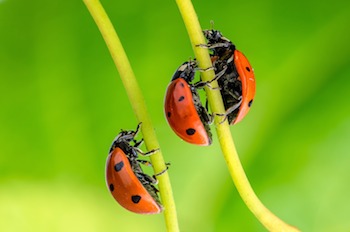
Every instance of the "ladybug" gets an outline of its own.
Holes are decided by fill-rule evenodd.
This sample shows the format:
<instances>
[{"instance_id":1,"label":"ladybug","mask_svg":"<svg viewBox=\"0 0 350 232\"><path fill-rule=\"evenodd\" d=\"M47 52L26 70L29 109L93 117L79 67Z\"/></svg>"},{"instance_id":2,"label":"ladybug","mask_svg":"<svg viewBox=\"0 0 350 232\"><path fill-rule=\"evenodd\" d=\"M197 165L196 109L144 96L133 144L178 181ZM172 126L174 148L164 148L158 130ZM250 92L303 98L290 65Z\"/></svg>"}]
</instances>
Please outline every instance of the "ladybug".
<instances>
[{"instance_id":1,"label":"ladybug","mask_svg":"<svg viewBox=\"0 0 350 232\"><path fill-rule=\"evenodd\" d=\"M176 71L172 78L171 82L167 87L164 105L165 114L169 125L178 136L189 143L204 146L209 146L212 142L212 136L209 125L212 120L205 107L202 104L197 89L202 87L206 83L199 82L192 84L197 66L196 61L189 61L183 63Z\"/></svg>"},{"instance_id":2,"label":"ladybug","mask_svg":"<svg viewBox=\"0 0 350 232\"><path fill-rule=\"evenodd\" d=\"M254 72L248 60L242 52L238 51L233 43L228 39L222 35L220 31L214 30L205 30L203 32L208 42L205 46L212 51L211 58L216 73L225 70L225 74L221 75L218 81L226 112L226 116L230 124L235 124L242 120L249 111L254 99L256 86Z\"/></svg>"},{"instance_id":3,"label":"ladybug","mask_svg":"<svg viewBox=\"0 0 350 232\"><path fill-rule=\"evenodd\" d=\"M151 155L158 150L152 150L144 153L139 148L143 141L144 140L136 141L134 138L140 129L141 123L139 123L135 131L128 131L122 130L115 139L112 144L109 154L107 158L105 174L106 176L106 183L109 190L116 201L126 209L132 212L140 214L156 214L162 212L163 208L158 197L158 191L154 185L158 183L155 176L151 177L144 173L141 168L140 163L151 165L147 160L138 160L138 154L145 155ZM134 144L130 145L132 141Z\"/></svg>"}]
</instances>

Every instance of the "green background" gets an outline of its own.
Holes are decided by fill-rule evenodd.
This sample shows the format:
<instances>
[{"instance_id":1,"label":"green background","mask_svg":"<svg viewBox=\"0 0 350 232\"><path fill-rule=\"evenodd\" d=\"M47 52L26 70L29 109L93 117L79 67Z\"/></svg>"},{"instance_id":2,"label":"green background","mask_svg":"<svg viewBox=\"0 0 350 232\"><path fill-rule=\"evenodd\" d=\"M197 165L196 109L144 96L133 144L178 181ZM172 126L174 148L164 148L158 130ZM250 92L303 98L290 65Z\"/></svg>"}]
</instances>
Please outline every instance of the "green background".
<instances>
[{"instance_id":1,"label":"green background","mask_svg":"<svg viewBox=\"0 0 350 232\"><path fill-rule=\"evenodd\" d=\"M108 150L112 140L121 129L133 129L137 124L119 76L100 33L82 1L40 1L0 0L0 231L165 231L163 215L147 216L133 214L120 207L111 197L105 185L104 168ZM242 122L231 128L241 160L253 187L264 204L282 219L304 231L350 231L350 158L349 154L350 130L350 1L272 1L203 1L195 0L194 4L203 28L210 28L210 20L215 20L215 28L221 30L249 59L255 71L257 86L256 98L249 114ZM215 136L211 147L199 147L187 144L179 139L167 125L163 111L163 101L166 88L176 68L194 55L175 1L154 0L102 1L117 30L143 92L165 159L172 164L169 172L173 188L181 230L206 232L219 231L266 231L243 204L231 180Z\"/></svg>"}]
</instances>

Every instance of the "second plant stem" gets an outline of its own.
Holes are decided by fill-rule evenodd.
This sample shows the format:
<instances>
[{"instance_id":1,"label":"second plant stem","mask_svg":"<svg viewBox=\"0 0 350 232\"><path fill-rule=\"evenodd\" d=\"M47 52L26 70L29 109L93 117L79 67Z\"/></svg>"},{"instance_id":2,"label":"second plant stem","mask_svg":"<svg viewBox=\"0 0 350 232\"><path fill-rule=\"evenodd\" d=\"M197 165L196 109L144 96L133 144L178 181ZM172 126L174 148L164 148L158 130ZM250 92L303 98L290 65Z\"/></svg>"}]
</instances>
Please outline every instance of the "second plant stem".
<instances>
[{"instance_id":1,"label":"second plant stem","mask_svg":"<svg viewBox=\"0 0 350 232\"><path fill-rule=\"evenodd\" d=\"M263 205L254 192L251 186L242 166L234 144L229 126L227 120L223 123L219 123L222 119L219 117L215 117L215 123L218 137L226 163L233 181L240 195L247 206L262 224L270 231L299 231L298 229L284 222ZM198 65L200 69L206 69L212 65L208 51L208 49L196 46L202 44L206 44L206 42L196 14L193 6L190 0L176 0L178 6L188 32ZM212 89L206 88L207 97L212 111L218 113L225 113L225 110L220 92L217 88L218 86L216 81L212 83ZM211 81L215 76L214 70L208 70L207 72L203 72L201 75L203 81Z\"/></svg>"}]
</instances>

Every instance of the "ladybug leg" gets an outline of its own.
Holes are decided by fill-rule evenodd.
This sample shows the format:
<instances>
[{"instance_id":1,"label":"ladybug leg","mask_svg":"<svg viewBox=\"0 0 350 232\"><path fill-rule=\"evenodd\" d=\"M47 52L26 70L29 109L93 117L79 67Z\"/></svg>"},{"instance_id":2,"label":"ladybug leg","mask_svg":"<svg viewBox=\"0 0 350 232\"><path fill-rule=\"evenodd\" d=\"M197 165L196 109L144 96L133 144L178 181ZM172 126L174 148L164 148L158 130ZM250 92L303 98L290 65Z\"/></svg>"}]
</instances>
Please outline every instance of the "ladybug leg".
<instances>
[{"instance_id":1,"label":"ladybug leg","mask_svg":"<svg viewBox=\"0 0 350 232\"><path fill-rule=\"evenodd\" d=\"M241 103L242 103L242 99L239 99L241 100L226 110L226 115L227 115L233 112L240 107Z\"/></svg>"},{"instance_id":2,"label":"ladybug leg","mask_svg":"<svg viewBox=\"0 0 350 232\"><path fill-rule=\"evenodd\" d=\"M227 42L219 42L221 43L209 44L208 45L208 49L220 48L225 47L230 47L231 45L231 43Z\"/></svg>"},{"instance_id":3,"label":"ladybug leg","mask_svg":"<svg viewBox=\"0 0 350 232\"><path fill-rule=\"evenodd\" d=\"M205 86L212 87L209 84L210 82L199 81L193 84L191 84L191 86L197 89L201 89L205 87ZM201 72L205 72L209 70L214 70L214 67L212 66L207 68L201 69L202 68L197 68L194 70Z\"/></svg>"},{"instance_id":4,"label":"ladybug leg","mask_svg":"<svg viewBox=\"0 0 350 232\"><path fill-rule=\"evenodd\" d=\"M146 184L158 184L158 180L157 179L146 174L142 172L138 172L136 173L135 173L138 178L141 182L141 183Z\"/></svg>"},{"instance_id":5,"label":"ladybug leg","mask_svg":"<svg viewBox=\"0 0 350 232\"><path fill-rule=\"evenodd\" d=\"M143 122L139 122L139 125L138 123L137 127L135 131L135 133L136 135L139 131L141 127L142 123Z\"/></svg>"},{"instance_id":6,"label":"ladybug leg","mask_svg":"<svg viewBox=\"0 0 350 232\"><path fill-rule=\"evenodd\" d=\"M206 98L206 107L203 107L202 103L201 102L197 91L194 89L196 91L192 91L194 104L195 105L201 120L202 121L204 125L209 124L213 123L212 122L211 116L208 112L208 102Z\"/></svg>"},{"instance_id":7,"label":"ladybug leg","mask_svg":"<svg viewBox=\"0 0 350 232\"><path fill-rule=\"evenodd\" d=\"M142 123L141 121L137 126L135 131L129 130L131 131L123 131L121 132L125 134L123 135L122 135L121 139L128 140L128 141L132 141L134 138L135 137L136 137L140 130Z\"/></svg>"},{"instance_id":8,"label":"ladybug leg","mask_svg":"<svg viewBox=\"0 0 350 232\"><path fill-rule=\"evenodd\" d=\"M195 68L195 70L201 72L205 72L210 70L214 70L214 68L212 65L211 67L205 68L201 69L203 68Z\"/></svg>"},{"instance_id":9,"label":"ladybug leg","mask_svg":"<svg viewBox=\"0 0 350 232\"><path fill-rule=\"evenodd\" d=\"M192 87L196 88L197 89L201 89L205 87L206 86L211 89L214 90L220 90L220 87L212 87L210 83L213 81L214 81L215 77L213 80L205 82L201 81L197 82L193 84L192 83Z\"/></svg>"},{"instance_id":10,"label":"ladybug leg","mask_svg":"<svg viewBox=\"0 0 350 232\"><path fill-rule=\"evenodd\" d=\"M210 125L213 123L214 119L214 115L210 114L209 111L209 105L208 100L206 97L205 108L205 109L207 113L208 119L207 123Z\"/></svg>"},{"instance_id":11,"label":"ladybug leg","mask_svg":"<svg viewBox=\"0 0 350 232\"><path fill-rule=\"evenodd\" d=\"M168 163L165 163L166 167L165 169L160 172L153 175L153 178L152 178L149 176L143 173L138 173L141 175L146 179L151 179L153 182L150 183L155 184L157 183L154 183L154 180L156 180L156 177L161 175L165 173L169 168L169 166L172 164ZM148 166L152 166L151 162L144 160L138 160L136 161L144 165Z\"/></svg>"},{"instance_id":12,"label":"ladybug leg","mask_svg":"<svg viewBox=\"0 0 350 232\"><path fill-rule=\"evenodd\" d=\"M170 163L165 163L166 167L165 169L160 172L153 175L153 178L156 179L156 177L162 175L163 174L169 169Z\"/></svg>"},{"instance_id":13,"label":"ladybug leg","mask_svg":"<svg viewBox=\"0 0 350 232\"><path fill-rule=\"evenodd\" d=\"M206 124L211 125L213 123L214 119L213 115L211 114L203 107L200 115L201 120L205 122Z\"/></svg>"},{"instance_id":14,"label":"ladybug leg","mask_svg":"<svg viewBox=\"0 0 350 232\"><path fill-rule=\"evenodd\" d=\"M151 162L146 160L137 160L137 162L141 163L143 165L148 166L152 166Z\"/></svg>"},{"instance_id":15,"label":"ladybug leg","mask_svg":"<svg viewBox=\"0 0 350 232\"><path fill-rule=\"evenodd\" d=\"M216 81L222 77L226 72L227 70L227 66L225 65L221 71L217 73L216 74L214 78L210 81L208 82L210 83L214 81Z\"/></svg>"},{"instance_id":16,"label":"ladybug leg","mask_svg":"<svg viewBox=\"0 0 350 232\"><path fill-rule=\"evenodd\" d=\"M229 108L228 108L224 114L216 113L212 113L217 116L221 116L225 118L219 123L221 124L225 122L225 120L227 120L229 114L233 113L235 110L239 108L242 102L242 98L241 100Z\"/></svg>"},{"instance_id":17,"label":"ladybug leg","mask_svg":"<svg viewBox=\"0 0 350 232\"><path fill-rule=\"evenodd\" d=\"M131 133L133 136L132 140L135 136L136 137L140 130L142 123L143 122L139 122L139 124L137 126L135 131L131 131Z\"/></svg>"},{"instance_id":18,"label":"ladybug leg","mask_svg":"<svg viewBox=\"0 0 350 232\"><path fill-rule=\"evenodd\" d=\"M143 142L143 137L140 141L134 140L134 147L138 148L139 147L141 146Z\"/></svg>"},{"instance_id":19,"label":"ladybug leg","mask_svg":"<svg viewBox=\"0 0 350 232\"><path fill-rule=\"evenodd\" d=\"M214 116L213 115L208 113L208 122L207 122L210 126L212 124L214 120Z\"/></svg>"},{"instance_id":20,"label":"ladybug leg","mask_svg":"<svg viewBox=\"0 0 350 232\"><path fill-rule=\"evenodd\" d=\"M134 147L135 151L143 156L149 156L159 151L161 149L157 148L159 149L154 149L147 152L143 152L142 150L137 147Z\"/></svg>"},{"instance_id":21,"label":"ladybug leg","mask_svg":"<svg viewBox=\"0 0 350 232\"><path fill-rule=\"evenodd\" d=\"M199 44L195 46L198 47L210 49L219 48L226 47L230 47L231 45L231 43L227 42L219 42L221 43L207 44Z\"/></svg>"},{"instance_id":22,"label":"ladybug leg","mask_svg":"<svg viewBox=\"0 0 350 232\"><path fill-rule=\"evenodd\" d=\"M204 86L206 86L211 89L214 90L221 90L221 88L219 87L215 87L215 88L211 86L211 84L213 81L217 81L219 79L226 73L227 67L228 66L224 66L224 67L218 74L217 72L215 76L212 80L204 82L205 81L200 81L196 83L195 83L192 85L193 87L198 89L200 88L204 88ZM203 70L201 71L199 68L200 72L204 72L203 71Z\"/></svg>"},{"instance_id":23,"label":"ladybug leg","mask_svg":"<svg viewBox=\"0 0 350 232\"><path fill-rule=\"evenodd\" d=\"M151 191L155 192L153 193L158 193L159 191L153 184L149 184L145 186L149 186L145 189L150 190L147 188L151 188ZM156 195L157 197L159 196L157 195Z\"/></svg>"},{"instance_id":24,"label":"ladybug leg","mask_svg":"<svg viewBox=\"0 0 350 232\"><path fill-rule=\"evenodd\" d=\"M129 130L130 131L125 130L121 130L121 132L117 135L113 141L109 151L109 153L115 149L118 145L119 144L123 142L128 143L130 143L132 140L135 144L134 147L138 147L142 144L143 140L137 141L134 139L140 130L142 122L140 122L137 126L136 130L135 131Z\"/></svg>"},{"instance_id":25,"label":"ladybug leg","mask_svg":"<svg viewBox=\"0 0 350 232\"><path fill-rule=\"evenodd\" d=\"M212 70L216 69L212 66L211 66L207 68L195 68L195 71L204 72L211 70Z\"/></svg>"},{"instance_id":26,"label":"ladybug leg","mask_svg":"<svg viewBox=\"0 0 350 232\"><path fill-rule=\"evenodd\" d=\"M202 105L201 110L201 117L206 123L210 125L210 123L211 125L213 121L213 117L210 113L209 115L208 108L208 100L206 100L206 107L203 107Z\"/></svg>"},{"instance_id":27,"label":"ladybug leg","mask_svg":"<svg viewBox=\"0 0 350 232\"><path fill-rule=\"evenodd\" d=\"M140 122L137 126L136 130L135 131L129 130L131 131L124 131L122 129L122 131L119 135L118 141L123 140L126 142L130 142L132 141L136 142L136 140L134 140L134 137L136 137L140 130L142 122ZM115 140L117 140L116 138Z\"/></svg>"},{"instance_id":28,"label":"ladybug leg","mask_svg":"<svg viewBox=\"0 0 350 232\"><path fill-rule=\"evenodd\" d=\"M228 116L225 112L224 114L218 113L213 113L213 115L223 117L225 118L223 120L218 123L221 124L225 122L227 120Z\"/></svg>"}]
</instances>

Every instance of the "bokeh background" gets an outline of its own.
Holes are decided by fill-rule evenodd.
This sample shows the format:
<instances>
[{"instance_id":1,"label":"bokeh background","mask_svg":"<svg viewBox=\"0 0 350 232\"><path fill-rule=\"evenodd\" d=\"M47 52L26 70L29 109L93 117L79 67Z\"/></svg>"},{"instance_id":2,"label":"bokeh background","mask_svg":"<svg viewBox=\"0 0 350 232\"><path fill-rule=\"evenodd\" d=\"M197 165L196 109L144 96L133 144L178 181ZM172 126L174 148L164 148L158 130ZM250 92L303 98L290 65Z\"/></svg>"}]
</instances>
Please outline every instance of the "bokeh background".
<instances>
[{"instance_id":1,"label":"bokeh background","mask_svg":"<svg viewBox=\"0 0 350 232\"><path fill-rule=\"evenodd\" d=\"M145 216L130 213L114 202L105 185L104 176L105 159L111 142L120 129L134 129L137 123L116 69L100 33L82 1L0 0L0 231L65 231L165 231L163 215ZM215 20L215 28L221 30L249 59L255 70L257 85L257 93L252 109L246 118L231 130L244 167L254 189L265 205L281 218L305 231L350 231L350 104L350 1L297 0L293 1L230 1L226 0L206 1L195 0L194 4L203 28L210 28L210 20ZM175 1L153 0L102 1L117 30L142 89L165 159L172 164L169 171L177 207L181 231L221 232L228 231L265 231L241 200L229 176L216 137L211 147L198 147L187 144L176 137L167 124L163 114L164 93L173 73L180 64L194 55Z\"/></svg>"}]
</instances>

